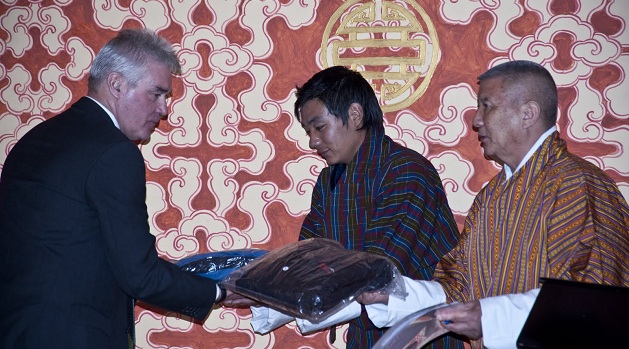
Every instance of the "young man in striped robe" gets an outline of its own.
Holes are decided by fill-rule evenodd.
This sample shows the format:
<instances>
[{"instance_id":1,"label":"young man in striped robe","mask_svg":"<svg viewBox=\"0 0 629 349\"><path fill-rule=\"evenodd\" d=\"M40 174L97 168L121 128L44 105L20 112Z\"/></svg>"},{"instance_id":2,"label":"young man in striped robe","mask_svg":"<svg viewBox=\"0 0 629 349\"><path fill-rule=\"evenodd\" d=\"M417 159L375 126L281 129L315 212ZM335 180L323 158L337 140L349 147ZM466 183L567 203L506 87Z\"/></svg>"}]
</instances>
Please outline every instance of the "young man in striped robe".
<instances>
[{"instance_id":1,"label":"young man in striped robe","mask_svg":"<svg viewBox=\"0 0 629 349\"><path fill-rule=\"evenodd\" d=\"M629 208L614 181L595 165L570 153L555 127L557 112L557 90L551 74L539 64L526 61L513 61L496 66L479 77L478 109L472 122L486 157L500 163L504 168L478 193L467 217L459 245L442 258L437 267L432 281L418 281L405 279L410 295L404 300L374 293L366 293L357 298L365 304L371 320L378 326L391 326L406 315L423 308L444 302L460 302L453 306L438 310L436 315L446 329L473 339L471 347L515 348L517 338L537 296L541 277L629 287Z\"/></svg>"},{"instance_id":2,"label":"young man in striped robe","mask_svg":"<svg viewBox=\"0 0 629 349\"><path fill-rule=\"evenodd\" d=\"M299 238L304 239L320 237L339 241L345 248L370 252L388 257L403 274L415 279L430 279L438 260L458 243L459 233L448 203L439 175L431 163L420 154L393 141L384 131L383 114L371 85L357 72L338 65L318 72L296 91L295 114L309 138L309 146L329 164L319 175L313 191L310 211L303 223ZM347 336L347 348L369 349L382 335L384 330L373 325L358 303L356 312L345 311L344 319L351 319ZM436 348L463 348L463 342L447 336L434 343ZM263 322L268 309L252 307L253 316L252 323ZM226 300L225 305L236 305L232 300L236 295Z\"/></svg>"}]
</instances>

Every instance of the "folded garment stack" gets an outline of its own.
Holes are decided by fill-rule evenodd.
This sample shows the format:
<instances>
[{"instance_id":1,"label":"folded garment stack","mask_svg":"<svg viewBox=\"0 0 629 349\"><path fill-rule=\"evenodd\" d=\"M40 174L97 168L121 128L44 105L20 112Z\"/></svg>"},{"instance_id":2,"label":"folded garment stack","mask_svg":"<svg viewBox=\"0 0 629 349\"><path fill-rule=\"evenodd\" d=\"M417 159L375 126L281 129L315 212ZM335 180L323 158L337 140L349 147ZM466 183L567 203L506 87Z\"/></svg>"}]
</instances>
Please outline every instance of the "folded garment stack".
<instances>
[{"instance_id":1,"label":"folded garment stack","mask_svg":"<svg viewBox=\"0 0 629 349\"><path fill-rule=\"evenodd\" d=\"M315 322L322 321L347 305L357 296L366 291L383 291L389 293L404 293L403 283L397 269L390 260L383 256L365 252L346 249L336 241L322 238L314 238L289 244L268 253L230 274L221 284L228 289L259 301L274 309L289 315Z\"/></svg>"},{"instance_id":2,"label":"folded garment stack","mask_svg":"<svg viewBox=\"0 0 629 349\"><path fill-rule=\"evenodd\" d=\"M182 259L176 263L181 269L216 281L221 281L234 271L246 265L267 253L269 251L258 249L237 249L235 250L221 251L196 254Z\"/></svg>"}]
</instances>

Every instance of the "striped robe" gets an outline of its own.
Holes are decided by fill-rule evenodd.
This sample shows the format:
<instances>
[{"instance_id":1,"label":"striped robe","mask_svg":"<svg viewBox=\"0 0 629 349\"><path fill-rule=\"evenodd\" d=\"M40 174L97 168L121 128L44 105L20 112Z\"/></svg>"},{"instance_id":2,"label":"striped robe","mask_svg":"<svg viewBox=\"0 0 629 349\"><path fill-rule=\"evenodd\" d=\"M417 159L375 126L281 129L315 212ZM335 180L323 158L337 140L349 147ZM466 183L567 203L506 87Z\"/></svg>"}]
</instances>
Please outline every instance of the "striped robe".
<instances>
[{"instance_id":1,"label":"striped robe","mask_svg":"<svg viewBox=\"0 0 629 349\"><path fill-rule=\"evenodd\" d=\"M568 152L565 143L555 131L542 145L517 173L506 181L504 170L491 180L478 194L467 217L460 244L440 261L435 272L436 280L443 285L449 301L463 302L488 297L514 293L522 293L540 287L539 278L546 277L601 284L629 286L629 210L625 200L614 182L596 166ZM473 347L481 346L480 342L473 343Z\"/></svg>"},{"instance_id":2,"label":"striped robe","mask_svg":"<svg viewBox=\"0 0 629 349\"><path fill-rule=\"evenodd\" d=\"M438 174L430 162L420 154L396 143L381 131L370 131L355 156L339 179L331 186L331 174L338 165L325 168L320 174L313 192L310 212L304 220L299 239L322 237L337 240L346 248L370 252L389 257L403 274L415 279L430 279L438 260L457 244L459 235L457 226L447 203L447 199ZM370 348L381 336L384 330L377 329L367 317L363 309L363 315L358 319L351 321L347 341L347 348ZM462 347L462 343L457 343L449 337L447 347ZM438 347L444 346L442 341Z\"/></svg>"}]
</instances>

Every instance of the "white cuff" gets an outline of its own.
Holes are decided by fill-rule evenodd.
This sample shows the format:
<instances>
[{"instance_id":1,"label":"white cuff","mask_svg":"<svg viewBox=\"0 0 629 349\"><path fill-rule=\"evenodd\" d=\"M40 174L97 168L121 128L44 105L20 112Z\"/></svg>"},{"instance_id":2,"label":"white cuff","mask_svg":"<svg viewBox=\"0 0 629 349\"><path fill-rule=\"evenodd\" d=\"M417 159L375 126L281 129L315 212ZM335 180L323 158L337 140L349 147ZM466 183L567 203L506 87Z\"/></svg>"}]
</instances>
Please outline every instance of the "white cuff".
<instances>
[{"instance_id":1,"label":"white cuff","mask_svg":"<svg viewBox=\"0 0 629 349\"><path fill-rule=\"evenodd\" d=\"M267 307L250 307L252 318L250 322L254 332L261 334L265 334L295 319L292 316L286 315L278 311L271 309Z\"/></svg>"},{"instance_id":2,"label":"white cuff","mask_svg":"<svg viewBox=\"0 0 629 349\"><path fill-rule=\"evenodd\" d=\"M296 318L296 322L300 330L303 335L307 335L311 333L322 329L327 328L333 325L343 323L360 316L361 312L361 305L355 301L353 301L343 308L329 317L322 321L318 323L313 323L309 321L304 319Z\"/></svg>"},{"instance_id":3,"label":"white cuff","mask_svg":"<svg viewBox=\"0 0 629 349\"><path fill-rule=\"evenodd\" d=\"M446 296L441 285L436 281L413 280L405 276L402 276L408 295L403 299L393 296L389 296L388 304L373 304L365 306L366 310L371 321L378 327L382 328L392 326L407 316L417 311L446 301Z\"/></svg>"},{"instance_id":4,"label":"white cuff","mask_svg":"<svg viewBox=\"0 0 629 349\"><path fill-rule=\"evenodd\" d=\"M222 292L217 282L216 287L216 293L215 302L219 300L222 295Z\"/></svg>"},{"instance_id":5,"label":"white cuff","mask_svg":"<svg viewBox=\"0 0 629 349\"><path fill-rule=\"evenodd\" d=\"M515 349L517 339L535 301L540 289L538 288L525 293L517 294L510 294L499 296L480 299L481 309L482 314L481 318L484 346L489 349Z\"/></svg>"}]
</instances>

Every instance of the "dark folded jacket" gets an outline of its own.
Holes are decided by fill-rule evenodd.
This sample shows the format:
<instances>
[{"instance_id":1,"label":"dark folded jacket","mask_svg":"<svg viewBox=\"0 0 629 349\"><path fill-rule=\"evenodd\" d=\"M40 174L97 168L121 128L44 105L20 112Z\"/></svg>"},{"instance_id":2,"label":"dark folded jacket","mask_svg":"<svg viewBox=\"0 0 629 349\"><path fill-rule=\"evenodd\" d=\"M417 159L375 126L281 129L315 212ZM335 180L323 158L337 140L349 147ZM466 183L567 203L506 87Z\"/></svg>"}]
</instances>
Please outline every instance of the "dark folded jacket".
<instances>
[{"instance_id":1,"label":"dark folded jacket","mask_svg":"<svg viewBox=\"0 0 629 349\"><path fill-rule=\"evenodd\" d=\"M225 286L233 291L257 300L284 313L314 322L322 321L353 300L354 297L365 291L373 291L385 288L393 280L395 268L393 264L385 257L365 252L345 249L337 241L321 238L315 238L296 242L270 252L231 274L224 282Z\"/></svg>"}]
</instances>

